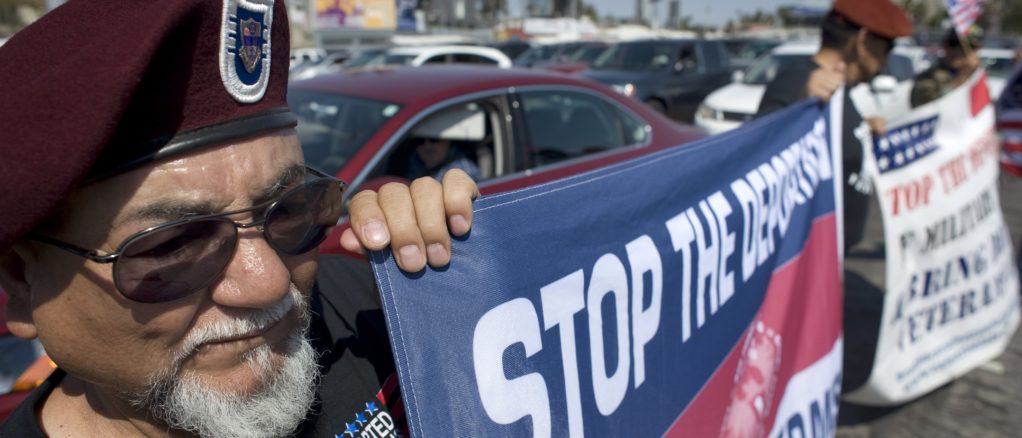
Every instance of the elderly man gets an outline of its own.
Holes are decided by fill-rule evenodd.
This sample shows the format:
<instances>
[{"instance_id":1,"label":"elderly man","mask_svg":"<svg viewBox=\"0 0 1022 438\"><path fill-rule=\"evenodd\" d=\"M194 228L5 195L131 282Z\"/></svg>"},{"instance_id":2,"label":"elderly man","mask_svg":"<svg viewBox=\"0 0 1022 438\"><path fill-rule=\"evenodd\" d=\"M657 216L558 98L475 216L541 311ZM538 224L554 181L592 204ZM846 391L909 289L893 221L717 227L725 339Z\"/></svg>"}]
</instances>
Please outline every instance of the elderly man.
<instances>
[{"instance_id":1,"label":"elderly man","mask_svg":"<svg viewBox=\"0 0 1022 438\"><path fill-rule=\"evenodd\" d=\"M766 89L758 111L759 117L808 97L814 97L827 101L839 87L868 83L882 70L895 38L911 35L912 25L905 13L889 0L835 0L831 10L825 17L821 26L821 48L813 57L800 61L795 61L780 70ZM861 188L857 180L863 159L862 143L870 130L882 133L885 129L883 119L876 118L864 121L846 92L843 108L843 168L845 172L844 201L844 241L846 250L862 239L867 215L869 197Z\"/></svg>"},{"instance_id":2,"label":"elderly man","mask_svg":"<svg viewBox=\"0 0 1022 438\"><path fill-rule=\"evenodd\" d=\"M289 42L286 9L280 0L71 1L13 37L0 51L0 126L4 127L0 160L0 285L10 296L6 317L10 331L21 338L39 338L58 369L0 428L0 436L335 436L370 428L377 433L398 433L402 413L386 334L366 265L318 258L316 248L342 213L342 182L305 166L286 99ZM349 208L353 227L341 240L347 249L392 247L401 267L413 271L446 264L451 256L447 223L459 235L469 230L475 186L463 172L451 172L442 184L428 178L355 196Z\"/></svg>"}]
</instances>

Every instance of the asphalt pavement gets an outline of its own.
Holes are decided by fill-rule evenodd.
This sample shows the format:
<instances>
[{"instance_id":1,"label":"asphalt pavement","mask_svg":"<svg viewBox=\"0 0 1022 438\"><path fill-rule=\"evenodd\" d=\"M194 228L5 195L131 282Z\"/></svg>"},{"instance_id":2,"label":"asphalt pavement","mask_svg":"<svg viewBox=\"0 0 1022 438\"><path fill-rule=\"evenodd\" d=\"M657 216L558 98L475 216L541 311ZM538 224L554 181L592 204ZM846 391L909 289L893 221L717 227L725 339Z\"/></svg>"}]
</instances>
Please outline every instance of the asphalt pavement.
<instances>
[{"instance_id":1,"label":"asphalt pavement","mask_svg":"<svg viewBox=\"0 0 1022 438\"><path fill-rule=\"evenodd\" d=\"M1022 437L1022 330L1016 333L1004 354L928 394L900 406L880 408L841 403L837 438L906 437L940 438L945 437ZM871 208L865 238L854 247L846 259L846 351L844 383L845 388L857 386L865 381L872 362L870 342L875 342L885 274L883 233L878 204L874 202ZM1022 179L1002 175L1000 182L1001 205L1018 255L1022 241Z\"/></svg>"}]
</instances>

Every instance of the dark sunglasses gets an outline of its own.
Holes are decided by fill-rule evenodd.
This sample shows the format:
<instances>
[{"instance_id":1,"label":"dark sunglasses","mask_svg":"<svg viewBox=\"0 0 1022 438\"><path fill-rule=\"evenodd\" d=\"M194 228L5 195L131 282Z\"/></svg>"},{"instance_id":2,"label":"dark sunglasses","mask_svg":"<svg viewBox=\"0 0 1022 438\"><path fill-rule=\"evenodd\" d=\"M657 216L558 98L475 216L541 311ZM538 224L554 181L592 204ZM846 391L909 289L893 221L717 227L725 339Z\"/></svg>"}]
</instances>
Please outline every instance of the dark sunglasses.
<instances>
[{"instance_id":1,"label":"dark sunglasses","mask_svg":"<svg viewBox=\"0 0 1022 438\"><path fill-rule=\"evenodd\" d=\"M307 181L289 190L275 200L245 209L209 215L190 216L145 229L125 239L113 253L103 254L95 250L87 250L47 236L32 233L28 239L51 245L98 263L113 263L113 275L115 286L122 295L134 302L157 303L177 300L207 287L220 277L232 258L238 242L238 229L260 227L264 237L271 247L280 253L291 255L304 254L314 249L325 239L328 229L337 223L342 214L342 196L345 185L342 181L307 167ZM249 223L234 222L227 216L264 210L262 218Z\"/></svg>"}]
</instances>

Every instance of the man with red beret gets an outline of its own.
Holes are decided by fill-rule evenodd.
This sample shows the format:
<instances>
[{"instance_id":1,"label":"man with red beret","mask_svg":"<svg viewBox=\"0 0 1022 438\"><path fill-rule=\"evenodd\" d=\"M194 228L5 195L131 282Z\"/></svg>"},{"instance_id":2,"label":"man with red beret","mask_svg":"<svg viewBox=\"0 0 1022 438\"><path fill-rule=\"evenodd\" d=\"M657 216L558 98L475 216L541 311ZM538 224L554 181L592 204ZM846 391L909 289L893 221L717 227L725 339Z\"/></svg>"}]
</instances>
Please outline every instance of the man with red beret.
<instances>
[{"instance_id":1,"label":"man with red beret","mask_svg":"<svg viewBox=\"0 0 1022 438\"><path fill-rule=\"evenodd\" d=\"M9 295L6 320L11 333L22 338L38 338L58 368L0 427L2 437L79 436L354 436L369 426L376 433L398 433L403 415L385 328L367 265L318 256L316 248L342 214L343 182L305 166L286 98L289 41L286 10L281 0L236 0L110 1L71 0L14 36L0 50L0 186L0 285ZM476 186L463 172L451 171L442 184L430 178L356 195L348 206L353 226L341 240L348 250L393 248L399 264L408 271L447 264L450 254L449 228L457 234L468 232Z\"/></svg>"},{"instance_id":2,"label":"man with red beret","mask_svg":"<svg viewBox=\"0 0 1022 438\"><path fill-rule=\"evenodd\" d=\"M871 81L882 69L897 37L911 36L912 24L904 12L889 0L835 0L821 27L821 48L812 58L793 62L780 70L766 89L758 111L759 116L778 110L807 97L814 97L826 102L839 87L850 87ZM863 159L863 139L868 137L868 131L881 133L885 130L883 120L876 117L865 122L850 98L850 93L846 92L843 110L843 168L845 172L844 201L844 242L846 251L861 239L864 232L870 196L857 183Z\"/></svg>"}]
</instances>

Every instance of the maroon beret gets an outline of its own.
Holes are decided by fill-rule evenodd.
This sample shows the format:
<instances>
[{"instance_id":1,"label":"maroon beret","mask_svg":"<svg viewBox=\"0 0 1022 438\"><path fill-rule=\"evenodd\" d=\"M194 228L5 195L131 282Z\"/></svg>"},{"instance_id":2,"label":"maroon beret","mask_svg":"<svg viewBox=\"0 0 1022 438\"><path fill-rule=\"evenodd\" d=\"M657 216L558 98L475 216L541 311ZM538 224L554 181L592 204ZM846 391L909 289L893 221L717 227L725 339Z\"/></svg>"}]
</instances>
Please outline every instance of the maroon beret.
<instances>
[{"instance_id":1,"label":"maroon beret","mask_svg":"<svg viewBox=\"0 0 1022 438\"><path fill-rule=\"evenodd\" d=\"M0 252L5 250L51 212L75 187L203 146L242 139L294 126L297 121L287 108L286 92L289 57L289 27L283 0L71 0L18 33L0 48L0 167Z\"/></svg>"},{"instance_id":2,"label":"maroon beret","mask_svg":"<svg viewBox=\"0 0 1022 438\"><path fill-rule=\"evenodd\" d=\"M835 0L831 10L843 16L853 23L874 33L890 39L912 35L912 25L911 21L904 11L890 0Z\"/></svg>"}]
</instances>

